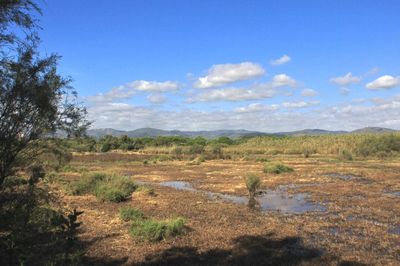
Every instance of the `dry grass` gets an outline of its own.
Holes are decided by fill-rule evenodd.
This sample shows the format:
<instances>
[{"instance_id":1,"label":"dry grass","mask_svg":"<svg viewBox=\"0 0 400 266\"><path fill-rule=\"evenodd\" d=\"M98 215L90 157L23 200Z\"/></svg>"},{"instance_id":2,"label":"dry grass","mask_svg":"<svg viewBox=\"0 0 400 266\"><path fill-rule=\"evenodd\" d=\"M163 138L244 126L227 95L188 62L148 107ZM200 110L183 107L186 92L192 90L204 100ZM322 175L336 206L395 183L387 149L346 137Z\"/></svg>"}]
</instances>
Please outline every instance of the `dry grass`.
<instances>
[{"instance_id":1,"label":"dry grass","mask_svg":"<svg viewBox=\"0 0 400 266\"><path fill-rule=\"evenodd\" d=\"M341 261L353 261L376 265L397 265L400 259L400 236L391 230L400 224L400 198L391 192L400 191L398 175L400 171L400 164L398 160L367 160L339 161L336 156L322 156L314 155L307 159L300 155L249 155L246 160L218 160L206 161L199 165L187 165L187 161L165 161L154 164L135 164L143 156L139 154L121 154L99 155L88 154L75 156L72 166L78 169L84 167L91 171L111 171L130 176L136 180L149 181L157 196L144 193L134 193L131 202L125 203L141 210L145 216L160 220L180 216L185 217L190 231L185 235L178 238L157 243L133 243L128 234L129 227L119 222L118 213L119 206L114 203L99 203L94 197L88 196L68 196L63 199L68 205L84 210L82 239L89 241L102 236L108 236L103 240L96 241L88 250L88 256L108 256L118 258L128 257L127 264L139 264L151 257L185 247L193 247L197 255L218 250L225 250L234 257L246 248L242 245L238 248L236 240L245 236L256 238L261 241L261 247L285 239L300 238L302 248L323 251L316 259L303 261L305 265L337 264ZM202 190L242 195L247 195L247 190L243 181L244 175L249 172L256 173L261 179L264 189L273 189L280 185L297 185L289 189L289 193L309 193L311 200L323 205L327 208L327 212L297 214L288 216L277 212L261 213L253 211L242 205L236 205L206 198L201 194L162 187L155 184L162 181L185 180ZM258 158L266 158L272 161L279 161L290 167L294 168L294 172L277 175L263 173L264 162ZM352 174L354 179L346 180L324 175L329 173ZM275 250L278 254L283 250Z\"/></svg>"}]
</instances>

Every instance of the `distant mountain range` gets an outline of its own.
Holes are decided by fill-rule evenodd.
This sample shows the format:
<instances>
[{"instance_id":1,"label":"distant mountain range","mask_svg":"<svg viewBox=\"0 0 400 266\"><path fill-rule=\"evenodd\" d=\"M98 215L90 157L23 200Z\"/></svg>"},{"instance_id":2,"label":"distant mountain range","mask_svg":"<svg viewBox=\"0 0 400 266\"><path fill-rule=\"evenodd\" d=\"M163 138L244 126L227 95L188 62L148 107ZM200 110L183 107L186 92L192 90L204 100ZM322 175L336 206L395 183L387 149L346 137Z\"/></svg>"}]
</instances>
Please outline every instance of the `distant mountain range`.
<instances>
[{"instance_id":1,"label":"distant mountain range","mask_svg":"<svg viewBox=\"0 0 400 266\"><path fill-rule=\"evenodd\" d=\"M255 131L241 130L225 130L203 131L191 131L169 130L163 130L151 128L144 128L128 131L116 130L111 128L93 129L87 130L87 135L99 138L107 135L118 136L126 135L130 137L146 137L169 136L173 136L194 137L201 136L210 139L224 136L232 138L256 136L274 135L283 136L319 135L347 134L356 133L375 133L398 132L396 130L378 127L368 127L364 128L351 131L333 131L317 129L307 129L296 131L288 132L268 133Z\"/></svg>"}]
</instances>

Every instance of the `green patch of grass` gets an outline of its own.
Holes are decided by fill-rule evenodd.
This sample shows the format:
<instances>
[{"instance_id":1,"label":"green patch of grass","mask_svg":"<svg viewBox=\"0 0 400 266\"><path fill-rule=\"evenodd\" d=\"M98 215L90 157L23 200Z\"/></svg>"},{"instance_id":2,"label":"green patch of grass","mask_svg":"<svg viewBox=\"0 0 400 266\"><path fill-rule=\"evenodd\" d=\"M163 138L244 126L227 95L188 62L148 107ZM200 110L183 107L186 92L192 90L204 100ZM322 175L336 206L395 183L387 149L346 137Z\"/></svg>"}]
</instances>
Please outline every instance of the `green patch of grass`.
<instances>
[{"instance_id":1,"label":"green patch of grass","mask_svg":"<svg viewBox=\"0 0 400 266\"><path fill-rule=\"evenodd\" d=\"M115 202L120 202L126 200L137 187L135 183L127 177L114 174L100 173L92 173L83 175L81 179L77 181L69 183L66 189L73 195L92 194L101 199L110 201Z\"/></svg>"},{"instance_id":2,"label":"green patch of grass","mask_svg":"<svg viewBox=\"0 0 400 266\"><path fill-rule=\"evenodd\" d=\"M176 236L184 233L185 227L185 219L180 217L175 219L169 220L165 220L159 221L151 219L147 220L138 220L132 224L129 232L132 237L136 239L141 241L145 240L154 242L164 240L170 237Z\"/></svg>"},{"instance_id":3,"label":"green patch of grass","mask_svg":"<svg viewBox=\"0 0 400 266\"><path fill-rule=\"evenodd\" d=\"M128 221L132 221L144 219L144 214L140 211L129 206L128 207L124 207L119 209L119 214L121 219L126 222Z\"/></svg>"},{"instance_id":4,"label":"green patch of grass","mask_svg":"<svg viewBox=\"0 0 400 266\"><path fill-rule=\"evenodd\" d=\"M264 173L271 173L278 174L288 172L292 172L294 171L293 168L292 168L280 163L266 163L264 166Z\"/></svg>"}]
</instances>

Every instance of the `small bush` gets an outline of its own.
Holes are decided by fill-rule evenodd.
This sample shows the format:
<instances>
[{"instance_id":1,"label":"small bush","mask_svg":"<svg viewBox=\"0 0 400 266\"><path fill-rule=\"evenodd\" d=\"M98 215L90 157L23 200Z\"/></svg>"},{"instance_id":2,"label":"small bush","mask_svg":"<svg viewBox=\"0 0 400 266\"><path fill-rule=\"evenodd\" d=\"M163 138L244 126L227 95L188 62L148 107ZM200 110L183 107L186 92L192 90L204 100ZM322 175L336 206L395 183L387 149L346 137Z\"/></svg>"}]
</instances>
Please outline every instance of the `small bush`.
<instances>
[{"instance_id":1,"label":"small bush","mask_svg":"<svg viewBox=\"0 0 400 266\"><path fill-rule=\"evenodd\" d=\"M261 185L261 181L260 177L255 174L247 174L245 180L246 186L249 192L249 194L250 198L254 198L255 194L257 190Z\"/></svg>"},{"instance_id":2,"label":"small bush","mask_svg":"<svg viewBox=\"0 0 400 266\"><path fill-rule=\"evenodd\" d=\"M292 172L294 171L293 168L287 166L283 164L277 163L266 163L264 166L264 173L271 173L278 174L288 172Z\"/></svg>"},{"instance_id":3,"label":"small bush","mask_svg":"<svg viewBox=\"0 0 400 266\"><path fill-rule=\"evenodd\" d=\"M147 220L139 220L133 223L130 229L130 235L134 238L140 240L146 240L154 242L164 240L171 237L185 233L184 232L185 219L180 217L172 220L167 220L159 221L151 219Z\"/></svg>"},{"instance_id":4,"label":"small bush","mask_svg":"<svg viewBox=\"0 0 400 266\"><path fill-rule=\"evenodd\" d=\"M119 213L120 217L123 221L130 221L139 220L144 218L144 214L140 211L129 206L128 207L124 207L119 209Z\"/></svg>"},{"instance_id":5,"label":"small bush","mask_svg":"<svg viewBox=\"0 0 400 266\"><path fill-rule=\"evenodd\" d=\"M134 182L127 177L113 174L97 173L92 174L84 175L80 180L70 183L68 187L69 192L74 195L92 194L101 199L116 202L120 202L126 200L137 187Z\"/></svg>"},{"instance_id":6,"label":"small bush","mask_svg":"<svg viewBox=\"0 0 400 266\"><path fill-rule=\"evenodd\" d=\"M100 152L107 152L111 150L111 144L107 143L103 143L105 144L102 144L100 148Z\"/></svg>"},{"instance_id":7,"label":"small bush","mask_svg":"<svg viewBox=\"0 0 400 266\"><path fill-rule=\"evenodd\" d=\"M353 156L352 155L349 151L345 150L341 150L339 153L339 158L342 160L346 160L350 161L353 160Z\"/></svg>"}]
</instances>

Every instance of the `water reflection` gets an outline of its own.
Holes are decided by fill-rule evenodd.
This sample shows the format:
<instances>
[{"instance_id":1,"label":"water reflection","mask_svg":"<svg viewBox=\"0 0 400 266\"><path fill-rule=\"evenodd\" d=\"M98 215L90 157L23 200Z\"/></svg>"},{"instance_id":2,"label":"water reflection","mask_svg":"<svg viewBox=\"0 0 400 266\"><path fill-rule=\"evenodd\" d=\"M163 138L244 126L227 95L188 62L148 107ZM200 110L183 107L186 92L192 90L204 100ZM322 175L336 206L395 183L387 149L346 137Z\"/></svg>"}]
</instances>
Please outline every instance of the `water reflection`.
<instances>
[{"instance_id":1,"label":"water reflection","mask_svg":"<svg viewBox=\"0 0 400 266\"><path fill-rule=\"evenodd\" d=\"M179 190L183 190L197 192L205 194L208 198L238 204L247 205L250 209L259 210L264 212L269 211L279 211L285 213L323 212L326 211L326 208L309 200L309 193L301 193L289 194L287 190L288 187L293 188L294 186L279 186L274 190L261 190L255 197L249 198L246 196L238 196L229 194L207 191L198 190L192 186L189 182L181 181L169 181L160 183L161 186L171 187Z\"/></svg>"}]
</instances>

